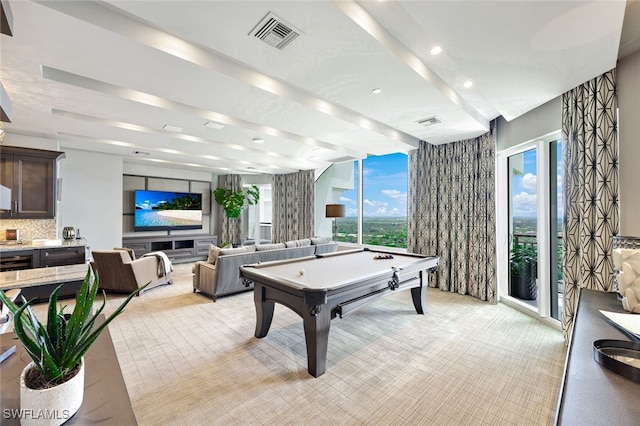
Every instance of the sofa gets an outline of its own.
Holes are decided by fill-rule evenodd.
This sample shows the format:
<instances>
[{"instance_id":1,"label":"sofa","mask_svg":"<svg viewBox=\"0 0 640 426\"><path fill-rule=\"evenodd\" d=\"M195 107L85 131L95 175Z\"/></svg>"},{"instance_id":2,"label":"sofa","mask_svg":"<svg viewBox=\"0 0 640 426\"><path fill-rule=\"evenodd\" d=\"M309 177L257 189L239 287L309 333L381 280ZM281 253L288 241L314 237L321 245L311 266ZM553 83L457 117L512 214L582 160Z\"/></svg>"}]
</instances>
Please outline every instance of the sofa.
<instances>
[{"instance_id":1,"label":"sofa","mask_svg":"<svg viewBox=\"0 0 640 426\"><path fill-rule=\"evenodd\" d=\"M338 244L327 237L315 237L304 239L288 241L284 243L272 244L251 245L235 248L220 248L213 245L209 247L209 255L207 261L199 261L194 264L193 271L193 293L199 292L212 297L215 303L217 297L246 291L253 289L253 284L246 288L239 275L239 269L241 265L263 262L298 258L337 251Z\"/></svg>"}]
</instances>

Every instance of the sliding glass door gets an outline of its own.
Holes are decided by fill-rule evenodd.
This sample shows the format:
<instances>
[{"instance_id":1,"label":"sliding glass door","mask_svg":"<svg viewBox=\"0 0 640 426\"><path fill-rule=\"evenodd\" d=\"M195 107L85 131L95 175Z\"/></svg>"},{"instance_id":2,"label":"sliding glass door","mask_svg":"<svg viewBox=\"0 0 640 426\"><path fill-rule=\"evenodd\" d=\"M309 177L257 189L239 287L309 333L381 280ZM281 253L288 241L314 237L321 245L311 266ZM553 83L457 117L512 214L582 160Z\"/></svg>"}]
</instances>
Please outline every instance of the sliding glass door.
<instances>
[{"instance_id":1,"label":"sliding glass door","mask_svg":"<svg viewBox=\"0 0 640 426\"><path fill-rule=\"evenodd\" d=\"M538 224L537 183L537 149L533 148L507 157L509 174L509 191L508 208L510 241L509 248L509 280L508 295L532 306L537 308L538 298L538 238L537 234Z\"/></svg>"},{"instance_id":2,"label":"sliding glass door","mask_svg":"<svg viewBox=\"0 0 640 426\"><path fill-rule=\"evenodd\" d=\"M549 154L549 175L550 207L549 211L550 217L549 224L550 256L550 291L552 296L550 299L550 313L551 317L559 321L561 318L562 306L564 298L564 288L562 264L563 250L563 243L562 239L563 231L564 206L563 202L562 155L562 139L554 139L548 144Z\"/></svg>"},{"instance_id":3,"label":"sliding glass door","mask_svg":"<svg viewBox=\"0 0 640 426\"><path fill-rule=\"evenodd\" d=\"M551 134L498 153L497 190L498 261L499 291L502 300L556 323L560 320L563 293L562 276L562 220L563 216L561 163L562 159L562 146L558 132Z\"/></svg>"}]
</instances>

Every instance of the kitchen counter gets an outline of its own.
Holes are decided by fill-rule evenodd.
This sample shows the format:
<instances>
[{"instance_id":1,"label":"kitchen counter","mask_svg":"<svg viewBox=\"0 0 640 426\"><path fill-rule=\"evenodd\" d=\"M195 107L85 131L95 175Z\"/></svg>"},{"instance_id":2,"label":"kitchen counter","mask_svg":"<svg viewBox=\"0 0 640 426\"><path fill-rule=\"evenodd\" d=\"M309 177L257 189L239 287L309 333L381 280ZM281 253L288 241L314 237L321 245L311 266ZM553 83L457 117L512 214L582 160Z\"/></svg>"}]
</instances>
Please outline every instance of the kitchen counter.
<instances>
[{"instance_id":1,"label":"kitchen counter","mask_svg":"<svg viewBox=\"0 0 640 426\"><path fill-rule=\"evenodd\" d=\"M0 289L5 290L15 288L25 288L50 284L57 284L76 281L82 281L87 273L88 268L88 264L75 264L63 266L0 272Z\"/></svg>"},{"instance_id":2,"label":"kitchen counter","mask_svg":"<svg viewBox=\"0 0 640 426\"><path fill-rule=\"evenodd\" d=\"M0 253L10 251L32 250L37 249L47 249L65 247L72 247L87 246L87 241L83 238L78 239L70 240L62 240L62 244L58 245L45 246L41 245L33 245L31 241L26 240L21 244L11 241L0 241Z\"/></svg>"}]
</instances>

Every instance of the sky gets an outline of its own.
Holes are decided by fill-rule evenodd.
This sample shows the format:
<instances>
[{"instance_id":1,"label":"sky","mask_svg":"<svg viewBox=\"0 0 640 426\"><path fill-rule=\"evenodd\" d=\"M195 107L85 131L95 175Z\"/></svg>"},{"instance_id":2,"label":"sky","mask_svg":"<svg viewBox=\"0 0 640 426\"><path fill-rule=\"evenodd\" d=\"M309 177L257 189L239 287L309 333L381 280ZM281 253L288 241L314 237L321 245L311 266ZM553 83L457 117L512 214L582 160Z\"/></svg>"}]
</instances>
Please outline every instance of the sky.
<instances>
[{"instance_id":1,"label":"sky","mask_svg":"<svg viewBox=\"0 0 640 426\"><path fill-rule=\"evenodd\" d=\"M370 156L363 161L363 217L407 217L407 183L408 155L401 153L380 156ZM343 192L340 202L345 204L347 217L357 217L357 186L352 190ZM354 177L356 184L358 178L357 173ZM357 161L355 166L357 171Z\"/></svg>"},{"instance_id":2,"label":"sky","mask_svg":"<svg viewBox=\"0 0 640 426\"><path fill-rule=\"evenodd\" d=\"M513 217L537 217L537 187L536 189L537 179L536 150L532 149L516 155L522 155L524 166L523 174L513 176L511 183L511 193L513 204ZM557 201L559 208L558 216L562 217L563 204L562 203L562 187L561 164L562 155L560 142L557 146L557 160L556 171L558 187L558 197Z\"/></svg>"},{"instance_id":3,"label":"sky","mask_svg":"<svg viewBox=\"0 0 640 426\"><path fill-rule=\"evenodd\" d=\"M364 186L363 200L364 216L375 217L407 217L407 178L408 158L406 154L398 153L382 156L370 156L363 162ZM523 173L512 177L511 192L513 199L513 217L537 217L537 175L536 150L533 149L517 155L523 155L524 168ZM357 217L357 162L353 162L356 172L354 177L355 183L353 190L343 192L339 202L346 204L346 217ZM561 159L562 159L561 144L557 144L557 166L556 170L558 186L557 203L559 208L558 217L562 217L563 212L562 193Z\"/></svg>"}]
</instances>

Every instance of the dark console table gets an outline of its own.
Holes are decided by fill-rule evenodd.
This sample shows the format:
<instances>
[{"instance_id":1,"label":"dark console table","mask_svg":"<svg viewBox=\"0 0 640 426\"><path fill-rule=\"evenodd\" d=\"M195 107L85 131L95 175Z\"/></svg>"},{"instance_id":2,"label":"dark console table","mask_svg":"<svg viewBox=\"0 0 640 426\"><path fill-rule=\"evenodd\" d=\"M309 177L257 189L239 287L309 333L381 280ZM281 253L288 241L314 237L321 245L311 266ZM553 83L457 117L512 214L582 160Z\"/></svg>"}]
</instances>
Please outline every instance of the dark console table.
<instances>
[{"instance_id":1,"label":"dark console table","mask_svg":"<svg viewBox=\"0 0 640 426\"><path fill-rule=\"evenodd\" d=\"M625 312L617 298L617 294L581 289L574 325L574 329L567 358L563 383L556 419L557 425L618 425L638 425L640 420L640 405L637 400L640 395L640 384L625 378L610 371L596 362L593 357L593 341L601 339L631 340L628 335L616 327L604 316L599 311Z\"/></svg>"},{"instance_id":2,"label":"dark console table","mask_svg":"<svg viewBox=\"0 0 640 426\"><path fill-rule=\"evenodd\" d=\"M108 326L102 333L85 356L85 391L82 404L79 410L65 425L136 425L137 423L121 371L109 331ZM0 406L2 410L0 417L0 425L19 425L19 419L11 416L9 410L18 410L20 396L19 381L22 370L31 360L15 337L14 333L0 334L0 347L16 344L16 352L0 364ZM104 322L104 315L98 318L99 323Z\"/></svg>"}]
</instances>

